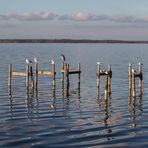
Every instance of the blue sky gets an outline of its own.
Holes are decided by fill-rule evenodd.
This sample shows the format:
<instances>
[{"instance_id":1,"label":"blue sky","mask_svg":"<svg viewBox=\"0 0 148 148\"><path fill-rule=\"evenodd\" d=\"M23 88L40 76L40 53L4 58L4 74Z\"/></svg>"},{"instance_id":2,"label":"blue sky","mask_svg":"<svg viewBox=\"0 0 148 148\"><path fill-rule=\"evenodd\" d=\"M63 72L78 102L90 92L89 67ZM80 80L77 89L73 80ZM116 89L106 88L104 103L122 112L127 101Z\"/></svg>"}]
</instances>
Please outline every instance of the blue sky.
<instances>
[{"instance_id":1,"label":"blue sky","mask_svg":"<svg viewBox=\"0 0 148 148\"><path fill-rule=\"evenodd\" d=\"M59 38L86 39L113 39L136 40L148 40L148 0L0 0L0 38L52 38L50 39Z\"/></svg>"}]
</instances>

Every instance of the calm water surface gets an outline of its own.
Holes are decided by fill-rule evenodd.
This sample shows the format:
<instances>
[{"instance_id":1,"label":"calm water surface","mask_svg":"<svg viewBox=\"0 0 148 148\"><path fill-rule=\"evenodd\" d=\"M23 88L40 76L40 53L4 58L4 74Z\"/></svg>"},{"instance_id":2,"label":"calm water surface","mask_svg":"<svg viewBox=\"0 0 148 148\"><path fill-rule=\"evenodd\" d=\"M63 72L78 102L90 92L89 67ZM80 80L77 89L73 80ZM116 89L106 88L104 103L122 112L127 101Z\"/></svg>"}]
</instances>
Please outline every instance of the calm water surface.
<instances>
[{"instance_id":1,"label":"calm water surface","mask_svg":"<svg viewBox=\"0 0 148 148\"><path fill-rule=\"evenodd\" d=\"M0 44L0 126L0 147L6 148L13 147L29 147L33 148L42 147L61 147L65 148L74 147L74 148L81 147L107 148L112 147L148 147L148 63L148 45L142 44ZM51 78L47 76L39 76L39 88L37 96L33 95L31 88L27 99L25 95L25 77L13 77L12 82L12 98L8 97L7 89L8 77L8 64L12 62L14 71L25 71L25 59L28 58L32 59L37 56L39 60L39 68L43 70L50 70L50 65L49 61L50 57L54 57L56 64L56 89L54 98L51 83ZM137 70L139 61L143 63L143 97L136 97L135 104L128 104L128 64L130 60ZM68 97L62 95L60 74L61 62L60 55L62 52L66 58L66 62L70 64L70 67L77 67L77 63L81 63L82 70L80 96L78 95L77 82L77 75L70 76L70 96ZM111 95L107 103L104 102L104 87L103 78L101 81L101 95L98 100L96 85L96 78L97 62L101 61L104 68L111 63L112 67L113 76L111 80Z\"/></svg>"}]
</instances>

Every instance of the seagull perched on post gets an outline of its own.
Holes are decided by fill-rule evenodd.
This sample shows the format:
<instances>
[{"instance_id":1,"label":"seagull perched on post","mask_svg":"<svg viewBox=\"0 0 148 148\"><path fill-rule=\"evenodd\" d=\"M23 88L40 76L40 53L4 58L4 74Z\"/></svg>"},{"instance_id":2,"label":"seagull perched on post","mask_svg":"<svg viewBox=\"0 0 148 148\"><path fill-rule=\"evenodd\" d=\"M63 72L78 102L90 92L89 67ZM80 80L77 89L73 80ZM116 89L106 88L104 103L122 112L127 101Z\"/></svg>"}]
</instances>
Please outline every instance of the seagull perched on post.
<instances>
[{"instance_id":1,"label":"seagull perched on post","mask_svg":"<svg viewBox=\"0 0 148 148\"><path fill-rule=\"evenodd\" d=\"M50 62L51 60L51 64L55 64L55 62L51 57Z\"/></svg>"},{"instance_id":2,"label":"seagull perched on post","mask_svg":"<svg viewBox=\"0 0 148 148\"><path fill-rule=\"evenodd\" d=\"M139 66L142 65L143 65L143 64L139 62L138 64Z\"/></svg>"},{"instance_id":3,"label":"seagull perched on post","mask_svg":"<svg viewBox=\"0 0 148 148\"><path fill-rule=\"evenodd\" d=\"M99 65L103 64L101 62L97 62L98 66Z\"/></svg>"},{"instance_id":4,"label":"seagull perched on post","mask_svg":"<svg viewBox=\"0 0 148 148\"><path fill-rule=\"evenodd\" d=\"M38 61L36 57L35 56L34 61L37 65Z\"/></svg>"},{"instance_id":5,"label":"seagull perched on post","mask_svg":"<svg viewBox=\"0 0 148 148\"><path fill-rule=\"evenodd\" d=\"M136 74L136 72L132 67L132 73L135 74Z\"/></svg>"},{"instance_id":6,"label":"seagull perched on post","mask_svg":"<svg viewBox=\"0 0 148 148\"><path fill-rule=\"evenodd\" d=\"M63 62L65 62L65 58L64 54L61 54L62 63Z\"/></svg>"}]
</instances>

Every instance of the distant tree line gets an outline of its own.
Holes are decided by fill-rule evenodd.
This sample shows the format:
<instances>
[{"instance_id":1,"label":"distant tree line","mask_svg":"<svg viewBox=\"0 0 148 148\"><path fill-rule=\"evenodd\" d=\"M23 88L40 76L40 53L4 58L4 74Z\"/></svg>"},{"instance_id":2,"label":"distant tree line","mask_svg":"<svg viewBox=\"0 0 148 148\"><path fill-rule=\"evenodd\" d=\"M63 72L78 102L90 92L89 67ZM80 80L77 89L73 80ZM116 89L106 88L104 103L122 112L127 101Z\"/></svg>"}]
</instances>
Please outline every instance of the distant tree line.
<instances>
[{"instance_id":1,"label":"distant tree line","mask_svg":"<svg viewBox=\"0 0 148 148\"><path fill-rule=\"evenodd\" d=\"M0 43L128 43L132 44L130 43L134 44L135 43L148 44L148 41L140 41L124 40L99 40L83 39L0 39Z\"/></svg>"}]
</instances>

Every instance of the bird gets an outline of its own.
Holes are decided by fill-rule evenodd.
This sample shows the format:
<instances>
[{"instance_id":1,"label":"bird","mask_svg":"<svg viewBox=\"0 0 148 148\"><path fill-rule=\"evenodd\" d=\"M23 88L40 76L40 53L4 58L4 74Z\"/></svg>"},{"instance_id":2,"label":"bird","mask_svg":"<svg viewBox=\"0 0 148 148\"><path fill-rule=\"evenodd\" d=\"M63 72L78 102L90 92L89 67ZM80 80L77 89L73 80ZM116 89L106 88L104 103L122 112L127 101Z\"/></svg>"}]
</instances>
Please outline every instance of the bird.
<instances>
[{"instance_id":1,"label":"bird","mask_svg":"<svg viewBox=\"0 0 148 148\"><path fill-rule=\"evenodd\" d=\"M30 64L30 60L28 59L26 59L26 63L29 65Z\"/></svg>"},{"instance_id":2,"label":"bird","mask_svg":"<svg viewBox=\"0 0 148 148\"><path fill-rule=\"evenodd\" d=\"M65 62L65 57L62 53L61 56L62 62Z\"/></svg>"},{"instance_id":3,"label":"bird","mask_svg":"<svg viewBox=\"0 0 148 148\"><path fill-rule=\"evenodd\" d=\"M55 62L51 57L50 62L51 60L51 64L55 64Z\"/></svg>"},{"instance_id":4,"label":"bird","mask_svg":"<svg viewBox=\"0 0 148 148\"><path fill-rule=\"evenodd\" d=\"M130 68L131 64L129 61L129 66Z\"/></svg>"},{"instance_id":5,"label":"bird","mask_svg":"<svg viewBox=\"0 0 148 148\"><path fill-rule=\"evenodd\" d=\"M98 66L99 65L103 64L101 62L97 62Z\"/></svg>"},{"instance_id":6,"label":"bird","mask_svg":"<svg viewBox=\"0 0 148 148\"><path fill-rule=\"evenodd\" d=\"M132 73L135 74L136 74L136 72L132 67Z\"/></svg>"},{"instance_id":7,"label":"bird","mask_svg":"<svg viewBox=\"0 0 148 148\"><path fill-rule=\"evenodd\" d=\"M139 66L142 65L143 65L143 64L139 62L138 64Z\"/></svg>"},{"instance_id":8,"label":"bird","mask_svg":"<svg viewBox=\"0 0 148 148\"><path fill-rule=\"evenodd\" d=\"M103 72L107 75L109 73L106 71Z\"/></svg>"},{"instance_id":9,"label":"bird","mask_svg":"<svg viewBox=\"0 0 148 148\"><path fill-rule=\"evenodd\" d=\"M36 57L34 59L35 64L36 63L38 63L38 61Z\"/></svg>"}]
</instances>

